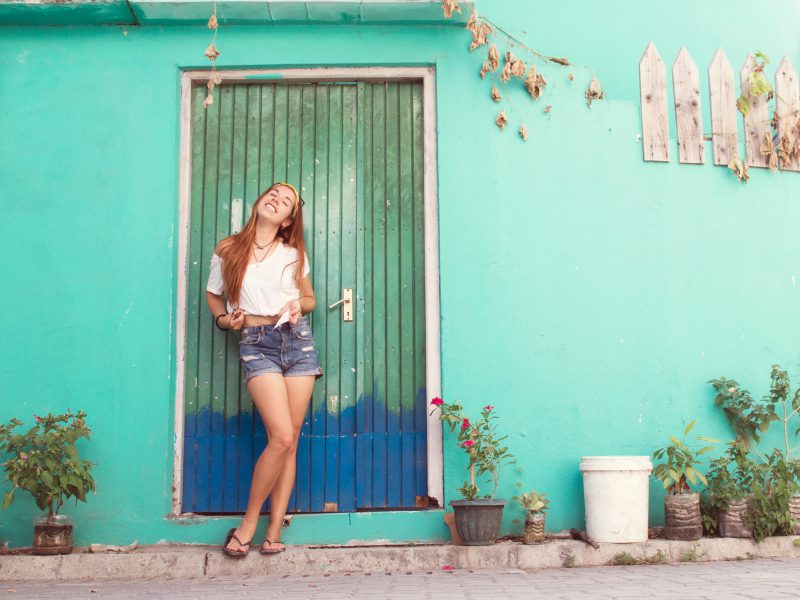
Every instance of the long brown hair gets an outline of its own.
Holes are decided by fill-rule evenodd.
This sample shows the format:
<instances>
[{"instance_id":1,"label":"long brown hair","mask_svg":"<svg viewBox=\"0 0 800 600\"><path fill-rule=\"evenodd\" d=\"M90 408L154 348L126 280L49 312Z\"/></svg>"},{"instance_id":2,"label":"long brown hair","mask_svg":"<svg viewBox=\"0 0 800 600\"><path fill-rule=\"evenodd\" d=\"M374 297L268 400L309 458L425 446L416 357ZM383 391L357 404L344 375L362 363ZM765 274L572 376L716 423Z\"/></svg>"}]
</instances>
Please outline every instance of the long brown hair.
<instances>
[{"instance_id":1,"label":"long brown hair","mask_svg":"<svg viewBox=\"0 0 800 600\"><path fill-rule=\"evenodd\" d=\"M234 305L238 305L243 279L249 262L252 246L255 240L257 219L257 208L264 196L274 189L280 186L290 187L295 193L295 206L292 221L288 226L279 229L276 236L281 242L296 249L298 258L295 270L295 283L299 290L303 274L305 251L302 210L302 201L296 189L288 183L279 182L272 185L260 195L254 203L249 220L240 232L222 240L219 245L218 250L219 256L223 259L222 272L230 303Z\"/></svg>"}]
</instances>

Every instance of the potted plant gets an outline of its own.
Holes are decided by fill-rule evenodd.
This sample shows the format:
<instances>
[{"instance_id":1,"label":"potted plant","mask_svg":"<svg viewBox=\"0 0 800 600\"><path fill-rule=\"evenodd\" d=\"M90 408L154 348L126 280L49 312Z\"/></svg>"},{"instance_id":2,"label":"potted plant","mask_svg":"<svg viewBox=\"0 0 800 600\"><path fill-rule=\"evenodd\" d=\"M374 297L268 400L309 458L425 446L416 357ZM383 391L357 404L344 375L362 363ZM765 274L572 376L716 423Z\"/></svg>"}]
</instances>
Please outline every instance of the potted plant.
<instances>
[{"instance_id":1,"label":"potted plant","mask_svg":"<svg viewBox=\"0 0 800 600\"><path fill-rule=\"evenodd\" d=\"M749 503L755 465L748 455L747 447L742 442L741 437L728 443L728 450L725 455L711 461L706 475L707 487L703 503L707 508L704 515L704 522L709 530L723 537L749 538L754 535L747 522L751 520L749 513Z\"/></svg>"},{"instance_id":2,"label":"potted plant","mask_svg":"<svg viewBox=\"0 0 800 600\"><path fill-rule=\"evenodd\" d=\"M691 490L689 484L695 485L699 480L708 485L705 476L695 468L700 461L699 456L713 449L713 446L707 446L695 451L685 444L685 439L697 421L693 420L685 427L683 440L670 436L671 444L654 452L653 458L664 461L653 469L653 476L662 483L667 494L665 498L665 538L677 540L696 540L702 537L702 523L699 494ZM699 436L695 439L713 443L718 441Z\"/></svg>"},{"instance_id":3,"label":"potted plant","mask_svg":"<svg viewBox=\"0 0 800 600\"><path fill-rule=\"evenodd\" d=\"M544 541L545 519L545 511L547 510L549 502L545 495L532 490L518 497L514 496L512 499L518 502L525 512L525 518L523 534L523 543L528 545L541 543Z\"/></svg>"},{"instance_id":4,"label":"potted plant","mask_svg":"<svg viewBox=\"0 0 800 600\"><path fill-rule=\"evenodd\" d=\"M734 432L742 442L757 458L758 462L754 461L752 487L751 512L749 517L752 521L754 537L758 540L769 535L782 534L800 534L800 462L797 455L798 446L791 447L790 432L793 428L795 436L800 432L800 428L795 428L800 411L800 388L792 392L788 372L775 363L771 369L771 383L769 393L757 400L736 381L723 377L709 381L716 389L715 404L723 410ZM783 449L766 454L759 449L761 438L775 422L779 422L782 429Z\"/></svg>"},{"instance_id":5,"label":"potted plant","mask_svg":"<svg viewBox=\"0 0 800 600\"><path fill-rule=\"evenodd\" d=\"M507 438L497 434L495 422L497 418L493 406L488 405L483 408L477 421L473 423L464 415L463 408L459 403L448 403L439 398L434 398L431 402L434 411L438 409L440 413L440 420L449 426L452 434L458 429L457 444L464 450L468 457L469 481L465 481L459 491L465 500L453 500L449 503L453 508L457 531L464 545L488 545L494 543L499 534L505 501L495 499L499 483L499 475L502 467L515 462L513 456L502 442ZM480 492L475 476L490 475L492 490L479 499Z\"/></svg>"},{"instance_id":6,"label":"potted plant","mask_svg":"<svg viewBox=\"0 0 800 600\"><path fill-rule=\"evenodd\" d=\"M14 502L16 489L26 490L32 495L39 509L47 512L34 523L33 554L67 554L72 552L73 538L73 526L70 519L58 513L65 500L72 497L85 502L87 492L96 488L90 470L93 463L80 459L76 443L81 438L89 439L91 432L85 422L86 413L82 411L73 414L68 409L67 413L55 415L51 413L42 417L34 415L36 424L25 433L15 433L15 429L24 423L14 418L7 425L0 425L0 450L7 458L2 464L13 489L4 493L2 509L6 510Z\"/></svg>"}]
</instances>

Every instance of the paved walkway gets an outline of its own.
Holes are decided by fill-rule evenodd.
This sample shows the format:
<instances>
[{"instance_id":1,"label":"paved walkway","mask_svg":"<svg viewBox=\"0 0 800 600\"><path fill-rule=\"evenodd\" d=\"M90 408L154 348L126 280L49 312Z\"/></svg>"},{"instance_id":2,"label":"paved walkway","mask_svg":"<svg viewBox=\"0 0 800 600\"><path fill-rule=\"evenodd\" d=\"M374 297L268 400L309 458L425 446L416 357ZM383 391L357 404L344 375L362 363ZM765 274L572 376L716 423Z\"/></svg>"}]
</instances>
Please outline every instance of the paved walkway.
<instances>
[{"instance_id":1,"label":"paved walkway","mask_svg":"<svg viewBox=\"0 0 800 600\"><path fill-rule=\"evenodd\" d=\"M229 577L180 580L169 579L50 582L3 582L0 586L0 598L119 599L167 598L177 600L277 599L284 600L318 600L369 599L384 600L484 600L548 598L567 599L645 598L649 600L686 598L723 600L732 599L775 599L800 597L800 558L781 559L665 565L556 569L527 572L516 570L465 570L413 573L384 573L297 577L281 576L239 579Z\"/></svg>"}]
</instances>

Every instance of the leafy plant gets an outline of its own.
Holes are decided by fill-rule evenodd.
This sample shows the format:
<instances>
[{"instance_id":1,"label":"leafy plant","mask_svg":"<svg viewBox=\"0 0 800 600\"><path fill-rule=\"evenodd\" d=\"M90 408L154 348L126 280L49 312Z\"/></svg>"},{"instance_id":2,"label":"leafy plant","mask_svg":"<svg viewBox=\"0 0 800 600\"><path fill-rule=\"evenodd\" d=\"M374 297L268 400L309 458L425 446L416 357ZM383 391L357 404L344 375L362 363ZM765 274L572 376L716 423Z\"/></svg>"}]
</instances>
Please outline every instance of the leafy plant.
<instances>
[{"instance_id":1,"label":"leafy plant","mask_svg":"<svg viewBox=\"0 0 800 600\"><path fill-rule=\"evenodd\" d=\"M713 450L713 446L706 446L696 451L692 450L685 442L686 437L697 421L693 420L685 427L683 440L678 440L675 436L670 436L671 443L667 446L653 452L654 459L666 461L654 467L653 474L656 479L662 482L664 489L672 495L684 494L692 492L689 483L695 485L698 479L707 485L707 481L704 475L694 467L700 462L699 456ZM699 436L695 439L716 444L719 440Z\"/></svg>"},{"instance_id":2,"label":"leafy plant","mask_svg":"<svg viewBox=\"0 0 800 600\"><path fill-rule=\"evenodd\" d=\"M430 402L434 408L431 414L436 410L440 409L440 420L449 426L451 434L458 430L458 444L467 453L469 460L470 481L460 488L459 492L468 500L474 499L480 493L475 482L476 470L478 476L487 474L492 478L492 493L484 495L485 498L495 498L498 489L500 472L503 467L516 462L508 447L503 445L506 435L498 435L495 422L497 417L493 406L487 405L481 410L480 417L474 424L464 415L463 408L460 403L448 403L439 398L435 398Z\"/></svg>"},{"instance_id":3,"label":"leafy plant","mask_svg":"<svg viewBox=\"0 0 800 600\"><path fill-rule=\"evenodd\" d=\"M86 493L96 488L90 472L92 463L79 458L76 442L82 438L89 439L91 432L85 422L86 413L82 411L73 414L69 410L64 414L49 414L43 417L33 415L37 423L24 434L14 433L24 423L14 418L8 424L0 425L0 452L9 456L2 464L13 487L3 497L2 510L6 509L13 503L17 488L30 492L39 508L48 511L48 519L57 514L65 498L75 497L77 501L86 501Z\"/></svg>"},{"instance_id":4,"label":"leafy plant","mask_svg":"<svg viewBox=\"0 0 800 600\"><path fill-rule=\"evenodd\" d=\"M794 525L789 508L789 499L800 490L800 461L795 457L798 447L790 444L790 426L800 411L800 389L793 392L787 372L778 365L772 365L770 391L758 401L734 380L723 377L709 381L716 388L715 404L723 409L737 437L737 454L731 456L737 463L737 484L742 491L747 491L749 511L745 518L745 524L752 529L755 539L759 540L771 535L793 533ZM757 447L770 427L775 422L781 423L784 449L775 449L766 455ZM726 494L721 472L719 472L721 494ZM750 451L759 458L760 462L750 459L748 455ZM799 428L793 432L795 437L800 432Z\"/></svg>"},{"instance_id":5,"label":"leafy plant","mask_svg":"<svg viewBox=\"0 0 800 600\"><path fill-rule=\"evenodd\" d=\"M544 514L548 507L550 501L547 499L545 494L538 493L534 490L524 493L520 496L513 496L512 499L518 502L523 509L532 515L540 514Z\"/></svg>"}]
</instances>

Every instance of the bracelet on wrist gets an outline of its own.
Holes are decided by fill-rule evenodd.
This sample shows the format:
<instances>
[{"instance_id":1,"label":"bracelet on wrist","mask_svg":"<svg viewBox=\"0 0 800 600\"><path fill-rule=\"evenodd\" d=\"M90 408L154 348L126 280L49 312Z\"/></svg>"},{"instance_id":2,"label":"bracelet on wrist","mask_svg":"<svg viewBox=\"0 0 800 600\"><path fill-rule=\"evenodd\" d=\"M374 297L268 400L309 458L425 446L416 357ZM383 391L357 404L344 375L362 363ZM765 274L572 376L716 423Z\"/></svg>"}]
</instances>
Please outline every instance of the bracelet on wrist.
<instances>
[{"instance_id":1,"label":"bracelet on wrist","mask_svg":"<svg viewBox=\"0 0 800 600\"><path fill-rule=\"evenodd\" d=\"M223 313L215 317L215 324L217 328L224 331L228 329L227 327L222 327L219 322L220 318L227 315L227 313Z\"/></svg>"}]
</instances>

